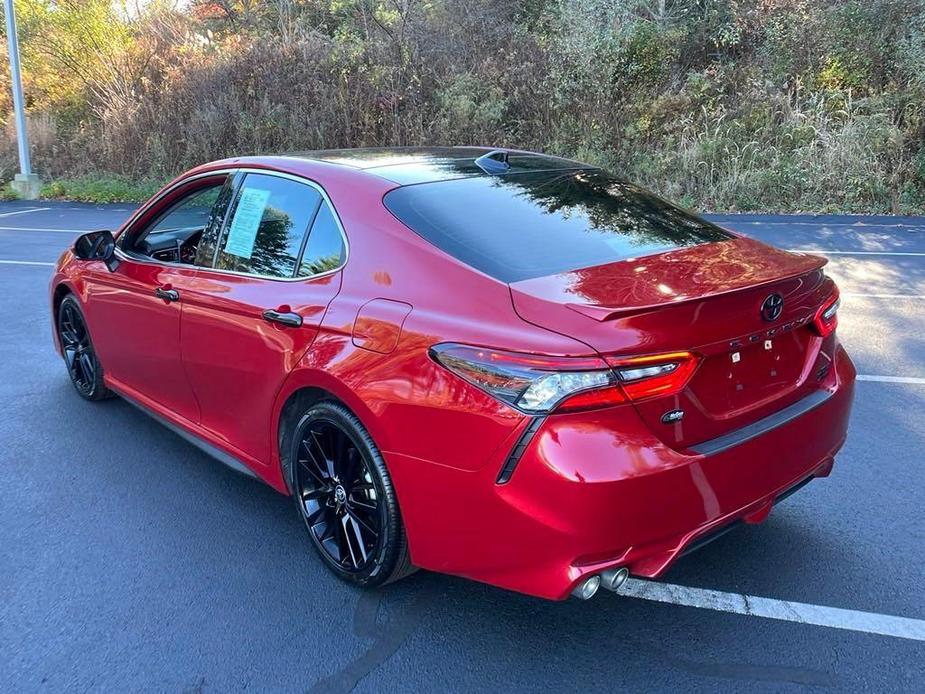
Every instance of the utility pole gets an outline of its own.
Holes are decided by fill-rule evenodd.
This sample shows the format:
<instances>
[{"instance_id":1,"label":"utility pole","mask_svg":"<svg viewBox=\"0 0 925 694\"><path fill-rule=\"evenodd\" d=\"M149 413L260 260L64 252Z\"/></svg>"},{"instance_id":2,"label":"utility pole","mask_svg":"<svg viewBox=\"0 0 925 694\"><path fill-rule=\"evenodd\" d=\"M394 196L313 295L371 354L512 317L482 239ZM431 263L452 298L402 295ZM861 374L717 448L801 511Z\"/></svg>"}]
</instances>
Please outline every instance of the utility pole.
<instances>
[{"instance_id":1,"label":"utility pole","mask_svg":"<svg viewBox=\"0 0 925 694\"><path fill-rule=\"evenodd\" d=\"M40 178L31 171L30 153L26 128L25 107L21 79L20 65L13 0L4 0L6 28L7 33L10 70L20 166L20 172L16 174L11 187L24 198L32 200L39 197L41 186Z\"/></svg>"}]
</instances>

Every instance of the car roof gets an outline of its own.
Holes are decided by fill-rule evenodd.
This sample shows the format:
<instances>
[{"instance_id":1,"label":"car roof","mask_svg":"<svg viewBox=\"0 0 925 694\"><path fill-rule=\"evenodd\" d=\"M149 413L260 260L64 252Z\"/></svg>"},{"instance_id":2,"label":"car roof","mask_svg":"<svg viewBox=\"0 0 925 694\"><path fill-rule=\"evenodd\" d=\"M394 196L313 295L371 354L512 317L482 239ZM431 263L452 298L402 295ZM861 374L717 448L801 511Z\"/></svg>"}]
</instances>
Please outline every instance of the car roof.
<instances>
[{"instance_id":1,"label":"car roof","mask_svg":"<svg viewBox=\"0 0 925 694\"><path fill-rule=\"evenodd\" d=\"M320 150L284 154L282 158L322 162L360 171L402 185L425 183L471 176L498 175L545 171L562 171L595 168L583 163L553 156L525 151L464 146L460 147L394 147ZM493 170L484 163L485 154L496 162L506 159L507 168Z\"/></svg>"}]
</instances>

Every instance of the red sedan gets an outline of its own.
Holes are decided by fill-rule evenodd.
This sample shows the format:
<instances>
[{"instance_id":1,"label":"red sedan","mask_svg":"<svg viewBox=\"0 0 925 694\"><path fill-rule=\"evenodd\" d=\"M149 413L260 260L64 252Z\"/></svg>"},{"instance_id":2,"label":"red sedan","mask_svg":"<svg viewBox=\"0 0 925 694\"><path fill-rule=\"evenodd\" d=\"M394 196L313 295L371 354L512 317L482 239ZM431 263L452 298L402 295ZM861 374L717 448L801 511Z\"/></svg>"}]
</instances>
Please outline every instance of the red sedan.
<instances>
[{"instance_id":1,"label":"red sedan","mask_svg":"<svg viewBox=\"0 0 925 694\"><path fill-rule=\"evenodd\" d=\"M739 523L762 521L774 503L815 477L828 475L847 433L855 369L836 336L838 292L818 256L786 252L728 232L595 167L530 152L470 148L327 151L289 156L229 159L201 166L177 178L138 210L118 231L85 233L60 259L50 287L56 342L77 392L89 401L119 395L229 465L291 495L320 557L339 577L364 586L378 586L424 567L547 598L590 597L601 586L616 590L628 574L657 578L680 556Z\"/></svg>"}]
</instances>

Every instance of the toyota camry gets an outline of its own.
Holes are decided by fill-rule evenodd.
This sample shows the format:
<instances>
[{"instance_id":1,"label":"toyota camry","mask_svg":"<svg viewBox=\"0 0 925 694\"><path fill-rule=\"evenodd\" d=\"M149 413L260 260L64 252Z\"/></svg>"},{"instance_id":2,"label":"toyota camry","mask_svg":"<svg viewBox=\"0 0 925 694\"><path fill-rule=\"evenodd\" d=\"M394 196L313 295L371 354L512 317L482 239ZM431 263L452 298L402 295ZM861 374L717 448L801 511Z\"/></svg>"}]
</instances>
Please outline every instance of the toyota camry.
<instances>
[{"instance_id":1,"label":"toyota camry","mask_svg":"<svg viewBox=\"0 0 925 694\"><path fill-rule=\"evenodd\" d=\"M201 166L172 181L117 230L86 233L61 256L49 288L55 340L77 394L92 402L118 395L226 464L290 496L321 561L346 581L372 588L425 568L547 598L590 597L600 587L617 590L628 575L657 578L682 555L742 522L760 523L780 499L830 470L847 433L855 369L836 336L838 291L819 256L782 251L714 225L596 167L540 154L468 147L344 150L222 160Z\"/></svg>"}]
</instances>

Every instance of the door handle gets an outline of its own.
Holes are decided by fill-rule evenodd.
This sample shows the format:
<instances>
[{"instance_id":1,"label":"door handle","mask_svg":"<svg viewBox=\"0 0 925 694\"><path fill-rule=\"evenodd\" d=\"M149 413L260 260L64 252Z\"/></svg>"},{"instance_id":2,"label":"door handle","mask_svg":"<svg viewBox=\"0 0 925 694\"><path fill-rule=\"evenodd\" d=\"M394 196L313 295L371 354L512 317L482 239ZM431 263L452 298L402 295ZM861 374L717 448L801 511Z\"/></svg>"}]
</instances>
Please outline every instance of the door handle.
<instances>
[{"instance_id":1,"label":"door handle","mask_svg":"<svg viewBox=\"0 0 925 694\"><path fill-rule=\"evenodd\" d=\"M299 314L292 312L280 312L276 310L268 309L263 312L263 318L268 321L277 323L291 327L301 327L303 322L302 318Z\"/></svg>"},{"instance_id":2,"label":"door handle","mask_svg":"<svg viewBox=\"0 0 925 694\"><path fill-rule=\"evenodd\" d=\"M177 290L161 287L157 287L154 291L155 296L168 302L174 302L179 300L180 296Z\"/></svg>"}]
</instances>

